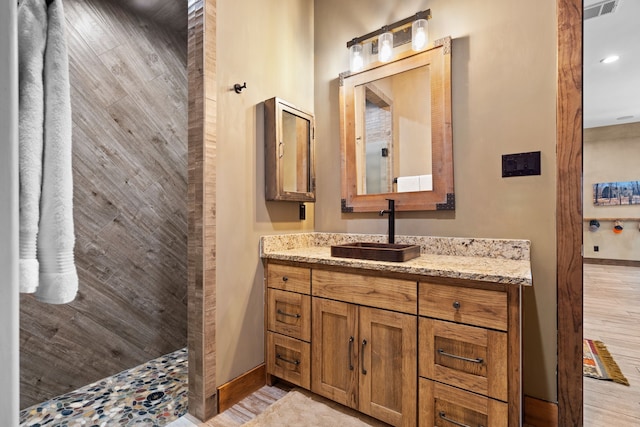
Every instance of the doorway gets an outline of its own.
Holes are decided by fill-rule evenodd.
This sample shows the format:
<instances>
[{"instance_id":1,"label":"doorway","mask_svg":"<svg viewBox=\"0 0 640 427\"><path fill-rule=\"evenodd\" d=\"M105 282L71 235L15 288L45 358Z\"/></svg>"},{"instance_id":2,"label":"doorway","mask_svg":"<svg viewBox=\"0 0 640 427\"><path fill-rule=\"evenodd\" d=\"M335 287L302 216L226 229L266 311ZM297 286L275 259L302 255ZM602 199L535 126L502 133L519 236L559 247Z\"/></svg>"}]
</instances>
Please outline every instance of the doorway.
<instances>
[{"instance_id":1,"label":"doorway","mask_svg":"<svg viewBox=\"0 0 640 427\"><path fill-rule=\"evenodd\" d=\"M584 0L583 103L583 239L584 245L583 338L603 343L630 386L584 377L584 425L594 426L609 425L614 419L617 426L635 426L640 424L640 358L636 354L640 344L640 332L634 327L640 320L640 312L636 308L640 300L640 240L638 236L638 223L640 219L640 205L635 207L633 194L634 182L640 180L640 168L634 160L640 157L640 44L640 35L633 17L640 14L640 2L617 0Z\"/></svg>"}]
</instances>

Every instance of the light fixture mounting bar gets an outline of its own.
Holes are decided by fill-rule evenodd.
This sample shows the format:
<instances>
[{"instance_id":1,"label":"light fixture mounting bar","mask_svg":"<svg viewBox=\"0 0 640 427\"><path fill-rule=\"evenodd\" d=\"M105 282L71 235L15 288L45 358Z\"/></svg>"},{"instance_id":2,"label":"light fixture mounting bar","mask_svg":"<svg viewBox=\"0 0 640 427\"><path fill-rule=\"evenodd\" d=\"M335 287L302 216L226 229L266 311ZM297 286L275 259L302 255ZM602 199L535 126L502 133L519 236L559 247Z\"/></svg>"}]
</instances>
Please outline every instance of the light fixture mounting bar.
<instances>
[{"instance_id":1,"label":"light fixture mounting bar","mask_svg":"<svg viewBox=\"0 0 640 427\"><path fill-rule=\"evenodd\" d=\"M431 19L430 9L426 9L428 10L421 11L408 17L388 25L386 25L379 29L359 37L357 37L347 42L347 49L354 45L358 44L378 36L383 33L408 24L418 19Z\"/></svg>"}]
</instances>

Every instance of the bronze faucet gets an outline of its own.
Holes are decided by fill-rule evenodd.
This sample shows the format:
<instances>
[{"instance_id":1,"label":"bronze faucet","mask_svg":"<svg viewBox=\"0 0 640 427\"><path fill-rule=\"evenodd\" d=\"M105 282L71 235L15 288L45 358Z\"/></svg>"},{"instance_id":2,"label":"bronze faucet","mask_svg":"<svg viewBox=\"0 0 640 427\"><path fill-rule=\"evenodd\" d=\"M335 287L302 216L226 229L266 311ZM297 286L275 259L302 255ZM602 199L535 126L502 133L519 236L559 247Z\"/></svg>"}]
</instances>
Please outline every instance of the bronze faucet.
<instances>
[{"instance_id":1,"label":"bronze faucet","mask_svg":"<svg viewBox=\"0 0 640 427\"><path fill-rule=\"evenodd\" d=\"M379 212L379 216L383 216L384 214L388 214L388 243L393 244L395 239L395 199L388 199L388 210L382 210Z\"/></svg>"}]
</instances>

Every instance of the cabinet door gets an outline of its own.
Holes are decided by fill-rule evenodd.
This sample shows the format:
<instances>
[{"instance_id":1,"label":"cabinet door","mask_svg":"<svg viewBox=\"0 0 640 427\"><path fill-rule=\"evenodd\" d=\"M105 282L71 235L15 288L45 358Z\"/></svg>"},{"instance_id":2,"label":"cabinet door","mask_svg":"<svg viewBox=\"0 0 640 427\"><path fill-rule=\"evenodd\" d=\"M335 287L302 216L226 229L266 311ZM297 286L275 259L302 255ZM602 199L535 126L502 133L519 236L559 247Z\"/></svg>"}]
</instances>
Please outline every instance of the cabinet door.
<instances>
[{"instance_id":1,"label":"cabinet door","mask_svg":"<svg viewBox=\"0 0 640 427\"><path fill-rule=\"evenodd\" d=\"M366 307L359 307L359 348L360 352L359 367L359 410L376 418L395 426L416 426L417 335L417 316Z\"/></svg>"},{"instance_id":2,"label":"cabinet door","mask_svg":"<svg viewBox=\"0 0 640 427\"><path fill-rule=\"evenodd\" d=\"M357 363L358 359L357 312L357 306L351 304L318 298L312 298L312 378L311 391L349 407L357 408Z\"/></svg>"}]
</instances>

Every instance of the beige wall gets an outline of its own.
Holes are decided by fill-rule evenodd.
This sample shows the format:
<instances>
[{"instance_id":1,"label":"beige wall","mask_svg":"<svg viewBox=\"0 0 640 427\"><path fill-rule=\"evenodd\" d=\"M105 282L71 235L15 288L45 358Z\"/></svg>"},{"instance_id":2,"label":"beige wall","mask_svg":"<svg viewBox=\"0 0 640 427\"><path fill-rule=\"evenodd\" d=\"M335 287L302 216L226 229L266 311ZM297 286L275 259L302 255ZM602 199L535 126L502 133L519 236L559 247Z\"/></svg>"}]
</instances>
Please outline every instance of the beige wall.
<instances>
[{"instance_id":1,"label":"beige wall","mask_svg":"<svg viewBox=\"0 0 640 427\"><path fill-rule=\"evenodd\" d=\"M489 2L449 1L387 0L315 1L315 93L317 172L316 231L385 233L387 222L376 214L341 214L340 209L340 172L338 94L337 74L348 69L346 41L427 8L432 10L429 32L432 39L450 35L454 38L452 60L454 164L456 196L456 212L399 213L396 226L397 234L531 239L532 243L532 260L534 287L525 293L524 368L525 391L528 395L552 401L556 401L556 276L555 215L556 11L554 2L540 2L535 8L510 0L493 0ZM501 154L542 151L542 175L502 179L501 174Z\"/></svg>"},{"instance_id":2,"label":"beige wall","mask_svg":"<svg viewBox=\"0 0 640 427\"><path fill-rule=\"evenodd\" d=\"M298 221L298 203L265 202L263 119L261 102L276 95L305 110L314 111L313 30L313 0L251 0L241 1L217 0L217 71L218 91L217 212L212 212L216 217L217 236L216 319L217 383L221 384L263 363L263 271L258 251L259 237L265 234L314 230L314 204L307 204L307 220ZM233 84L247 82L247 88L239 95L233 91Z\"/></svg>"},{"instance_id":3,"label":"beige wall","mask_svg":"<svg viewBox=\"0 0 640 427\"><path fill-rule=\"evenodd\" d=\"M640 159L640 123L585 129L583 135L583 201L584 205L583 214L585 218L599 218L600 228L597 232L589 232L589 222L583 222L584 238L584 257L589 258L625 260L640 260L640 235L638 231L640 219L640 205L608 206L593 206L593 184L597 183L640 180L638 169L638 159ZM619 234L613 233L613 221L604 221L603 218L639 218L634 221L624 220L624 231ZM594 252L594 245L599 246L599 252Z\"/></svg>"}]
</instances>

